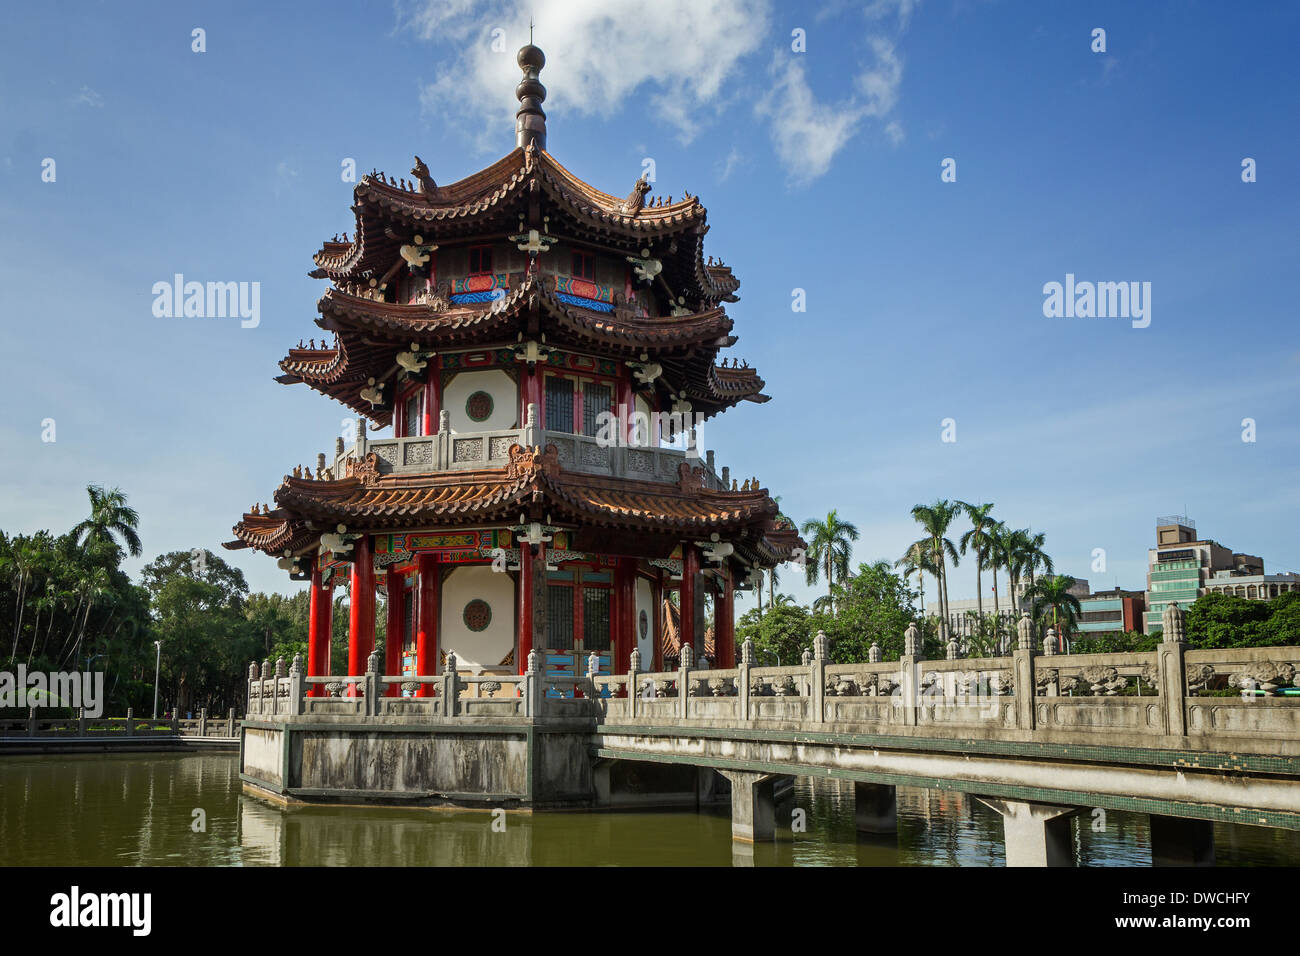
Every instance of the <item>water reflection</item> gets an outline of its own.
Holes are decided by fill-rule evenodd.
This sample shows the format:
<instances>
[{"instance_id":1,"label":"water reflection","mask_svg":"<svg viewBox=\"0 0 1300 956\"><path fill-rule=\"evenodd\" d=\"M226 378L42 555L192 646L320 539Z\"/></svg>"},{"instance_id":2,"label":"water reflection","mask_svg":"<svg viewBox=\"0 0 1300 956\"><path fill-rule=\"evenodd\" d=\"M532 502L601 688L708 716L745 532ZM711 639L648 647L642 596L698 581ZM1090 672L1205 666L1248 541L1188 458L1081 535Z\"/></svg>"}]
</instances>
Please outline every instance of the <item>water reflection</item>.
<instances>
[{"instance_id":1,"label":"water reflection","mask_svg":"<svg viewBox=\"0 0 1300 956\"><path fill-rule=\"evenodd\" d=\"M802 777L777 809L778 840L757 845L733 844L727 808L699 812L553 812L530 814L347 806L280 808L242 794L234 754L122 755L15 758L0 759L0 865L254 865L545 866L549 865L736 866L999 866L1004 863L1000 817L971 797L946 791L899 789L897 837L858 835L855 827L852 783ZM1147 865L1151 861L1147 817L1110 811L1101 830L1087 812L1073 818L1076 860L1088 866ZM1216 825L1216 849L1220 865L1288 865L1300 856L1300 833L1252 827ZM194 832L195 809L206 812L206 832ZM790 827L802 815L804 826Z\"/></svg>"}]
</instances>

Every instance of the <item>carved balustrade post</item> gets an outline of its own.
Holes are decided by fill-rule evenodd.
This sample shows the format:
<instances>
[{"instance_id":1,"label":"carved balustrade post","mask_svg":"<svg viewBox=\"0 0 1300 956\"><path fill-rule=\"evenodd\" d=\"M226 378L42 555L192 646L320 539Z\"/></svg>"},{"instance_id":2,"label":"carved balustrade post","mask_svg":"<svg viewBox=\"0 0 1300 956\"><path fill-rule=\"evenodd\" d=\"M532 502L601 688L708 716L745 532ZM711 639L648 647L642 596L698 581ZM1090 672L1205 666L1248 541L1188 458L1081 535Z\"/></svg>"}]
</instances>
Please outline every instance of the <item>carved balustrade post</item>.
<instances>
[{"instance_id":1,"label":"carved balustrade post","mask_svg":"<svg viewBox=\"0 0 1300 956\"><path fill-rule=\"evenodd\" d=\"M746 721L750 720L750 669L753 665L754 659L754 646L752 640L748 638L741 644L741 658L738 668L737 689L740 700L739 708L741 720Z\"/></svg>"},{"instance_id":2,"label":"carved balustrade post","mask_svg":"<svg viewBox=\"0 0 1300 956\"><path fill-rule=\"evenodd\" d=\"M693 647L689 644L683 643L680 654L678 677L678 696L679 702L678 715L683 720L690 718L689 701L691 696L689 692L690 682L690 672L693 661Z\"/></svg>"},{"instance_id":3,"label":"carved balustrade post","mask_svg":"<svg viewBox=\"0 0 1300 956\"><path fill-rule=\"evenodd\" d=\"M1166 606L1162 616L1162 640L1157 649L1157 668L1163 728L1164 734L1182 736L1187 734L1185 699L1187 695L1187 682L1185 664L1186 641L1185 636L1185 614L1175 601Z\"/></svg>"},{"instance_id":4,"label":"carved balustrade post","mask_svg":"<svg viewBox=\"0 0 1300 956\"><path fill-rule=\"evenodd\" d=\"M921 634L915 622L911 622L904 633L904 652L900 657L900 693L896 696L901 708L901 719L904 726L916 726L918 720L920 664L924 659Z\"/></svg>"},{"instance_id":5,"label":"carved balustrade post","mask_svg":"<svg viewBox=\"0 0 1300 956\"><path fill-rule=\"evenodd\" d=\"M250 715L256 712L260 712L260 694L255 697L254 693L255 683L258 677L258 667L255 661L249 664L247 680L246 706L245 711L246 715ZM256 699L257 704L253 703Z\"/></svg>"},{"instance_id":6,"label":"carved balustrade post","mask_svg":"<svg viewBox=\"0 0 1300 956\"><path fill-rule=\"evenodd\" d=\"M373 650L367 658L366 671L363 682L365 699L364 706L364 713L368 716L376 716L379 712L379 698L382 692L380 656L378 650Z\"/></svg>"},{"instance_id":7,"label":"carved balustrade post","mask_svg":"<svg viewBox=\"0 0 1300 956\"><path fill-rule=\"evenodd\" d=\"M812 702L810 719L815 722L822 723L826 721L825 705L826 689L826 669L829 662L829 641L823 630L819 630L813 639L813 652L810 664L811 702Z\"/></svg>"},{"instance_id":8,"label":"carved balustrade post","mask_svg":"<svg viewBox=\"0 0 1300 956\"><path fill-rule=\"evenodd\" d=\"M450 467L452 457L451 452L451 434L449 413L447 409L441 409L439 415L438 431L434 440L435 458L435 466L438 471L445 470Z\"/></svg>"},{"instance_id":9,"label":"carved balustrade post","mask_svg":"<svg viewBox=\"0 0 1300 956\"><path fill-rule=\"evenodd\" d=\"M1032 730L1035 725L1035 706L1036 680L1034 662L1035 651L1034 626L1029 614L1024 612L1017 624L1018 645L1013 653L1013 692L1015 699L1016 726L1021 729Z\"/></svg>"},{"instance_id":10,"label":"carved balustrade post","mask_svg":"<svg viewBox=\"0 0 1300 956\"><path fill-rule=\"evenodd\" d=\"M295 715L302 714L303 700L305 694L305 682L303 670L303 662L301 654L295 654L291 664L289 674L290 680L289 713Z\"/></svg>"},{"instance_id":11,"label":"carved balustrade post","mask_svg":"<svg viewBox=\"0 0 1300 956\"><path fill-rule=\"evenodd\" d=\"M627 691L629 716L635 718L639 711L639 700L640 696L638 683L639 679L638 674L641 667L641 656L639 650L634 647L629 656L629 667L627 675Z\"/></svg>"},{"instance_id":12,"label":"carved balustrade post","mask_svg":"<svg viewBox=\"0 0 1300 956\"><path fill-rule=\"evenodd\" d=\"M541 684L539 669L539 655L535 648L528 652L522 690L524 712L524 716L537 716L541 710L540 700Z\"/></svg>"},{"instance_id":13,"label":"carved balustrade post","mask_svg":"<svg viewBox=\"0 0 1300 956\"><path fill-rule=\"evenodd\" d=\"M443 715L448 717L457 716L461 709L459 699L459 681L457 675L457 659L454 651L449 651L446 657L441 692L444 702ZM534 665L530 655L530 667Z\"/></svg>"}]
</instances>

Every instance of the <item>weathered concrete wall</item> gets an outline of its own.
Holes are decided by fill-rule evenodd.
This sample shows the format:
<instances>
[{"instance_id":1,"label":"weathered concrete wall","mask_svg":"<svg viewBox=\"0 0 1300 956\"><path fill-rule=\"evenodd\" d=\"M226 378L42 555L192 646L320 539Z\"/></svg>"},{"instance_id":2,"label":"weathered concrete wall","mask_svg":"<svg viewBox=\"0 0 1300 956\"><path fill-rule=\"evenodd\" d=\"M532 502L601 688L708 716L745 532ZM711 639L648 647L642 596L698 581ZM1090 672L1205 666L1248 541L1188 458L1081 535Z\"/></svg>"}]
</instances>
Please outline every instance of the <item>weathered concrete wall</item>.
<instances>
[{"instance_id":1,"label":"weathered concrete wall","mask_svg":"<svg viewBox=\"0 0 1300 956\"><path fill-rule=\"evenodd\" d=\"M584 726L579 732L567 731L553 732L539 728L535 736L534 759L534 805L588 804L594 797L594 784L590 751L590 729Z\"/></svg>"},{"instance_id":2,"label":"weathered concrete wall","mask_svg":"<svg viewBox=\"0 0 1300 956\"><path fill-rule=\"evenodd\" d=\"M249 727L244 729L241 772L270 784L282 786L282 731Z\"/></svg>"},{"instance_id":3,"label":"weathered concrete wall","mask_svg":"<svg viewBox=\"0 0 1300 956\"><path fill-rule=\"evenodd\" d=\"M528 797L528 728L512 733L415 733L386 730L364 731L313 730L293 733L290 758L292 786L309 790L366 791L377 793L466 795L524 800Z\"/></svg>"},{"instance_id":4,"label":"weathered concrete wall","mask_svg":"<svg viewBox=\"0 0 1300 956\"><path fill-rule=\"evenodd\" d=\"M312 716L245 724L246 745L241 769L250 782L283 797L307 801L354 800L394 801L430 804L544 806L589 806L595 799L590 746L591 720L457 718L410 723L398 717L370 717L362 723L342 717ZM288 735L288 777L282 772L282 740Z\"/></svg>"}]
</instances>

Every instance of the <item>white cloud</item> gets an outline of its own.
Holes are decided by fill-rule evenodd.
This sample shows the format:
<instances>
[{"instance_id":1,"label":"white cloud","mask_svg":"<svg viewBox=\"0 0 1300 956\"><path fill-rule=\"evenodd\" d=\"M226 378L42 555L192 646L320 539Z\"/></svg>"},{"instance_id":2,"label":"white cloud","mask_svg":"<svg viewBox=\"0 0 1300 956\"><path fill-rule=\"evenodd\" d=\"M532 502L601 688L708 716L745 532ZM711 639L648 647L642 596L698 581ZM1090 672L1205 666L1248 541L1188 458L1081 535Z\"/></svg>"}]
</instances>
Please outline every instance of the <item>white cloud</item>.
<instances>
[{"instance_id":1,"label":"white cloud","mask_svg":"<svg viewBox=\"0 0 1300 956\"><path fill-rule=\"evenodd\" d=\"M733 146L726 157L719 165L718 182L725 182L737 168L746 165L748 160L738 147Z\"/></svg>"},{"instance_id":2,"label":"white cloud","mask_svg":"<svg viewBox=\"0 0 1300 956\"><path fill-rule=\"evenodd\" d=\"M420 91L424 109L455 122L463 120L478 124L479 144L488 149L509 141L517 102L513 93L520 76L514 53L527 42L530 17L536 22L535 42L546 51L548 61L541 78L549 93L544 106L548 113L572 112L605 116L639 98L654 115L675 127L684 141L694 138L702 121L725 104L724 86L738 73L741 61L756 50L768 30L769 0L661 0L650 6L637 0L496 0L482 7L462 0L399 5L399 30L411 30L423 39L456 41L463 52ZM501 42L493 49L494 30L504 31Z\"/></svg>"},{"instance_id":3,"label":"white cloud","mask_svg":"<svg viewBox=\"0 0 1300 956\"><path fill-rule=\"evenodd\" d=\"M103 106L103 99L102 95L87 86L83 85L74 101L76 105L85 105L95 108L99 108Z\"/></svg>"},{"instance_id":4,"label":"white cloud","mask_svg":"<svg viewBox=\"0 0 1300 956\"><path fill-rule=\"evenodd\" d=\"M770 119L772 141L778 157L796 183L804 184L825 174L836 155L856 132L862 117L862 108L851 101L836 105L818 103L806 79L802 60L778 52L772 63L773 86L755 108L756 112Z\"/></svg>"},{"instance_id":5,"label":"white cloud","mask_svg":"<svg viewBox=\"0 0 1300 956\"><path fill-rule=\"evenodd\" d=\"M756 108L757 112L770 118L772 139L778 156L796 184L805 184L827 172L836 154L854 137L865 118L885 119L897 104L904 68L892 42L881 36L871 36L868 41L875 61L859 75L856 85L859 92L836 104L819 103L805 76L804 58L777 54L772 61L773 86ZM903 129L896 119L884 125L884 132L895 145L903 140Z\"/></svg>"},{"instance_id":6,"label":"white cloud","mask_svg":"<svg viewBox=\"0 0 1300 956\"><path fill-rule=\"evenodd\" d=\"M905 134L894 113L904 70L893 40L880 31L902 34L919 0L871 0L857 10L869 23L866 41L869 59L838 102L821 102L809 82L805 64L815 62L807 56L791 54L783 35L763 81L753 55L771 43L771 0L660 0L651 6L637 0L491 0L481 5L465 0L398 0L398 29L425 40L452 44L459 53L444 61L434 79L420 90L421 106L445 125L467 128L481 150L499 152L512 141L515 87L520 77L514 54L528 40L530 19L536 23L535 41L548 55L541 79L549 92L543 108L552 116L568 112L606 117L619 110L643 112L674 128L685 144L725 109L748 106L755 87L768 87L754 105L755 114L770 121L775 152L795 183L806 183L826 173L834 159L868 119L880 120L884 135L896 146ZM732 175L741 159L734 151L721 165L720 179Z\"/></svg>"}]
</instances>

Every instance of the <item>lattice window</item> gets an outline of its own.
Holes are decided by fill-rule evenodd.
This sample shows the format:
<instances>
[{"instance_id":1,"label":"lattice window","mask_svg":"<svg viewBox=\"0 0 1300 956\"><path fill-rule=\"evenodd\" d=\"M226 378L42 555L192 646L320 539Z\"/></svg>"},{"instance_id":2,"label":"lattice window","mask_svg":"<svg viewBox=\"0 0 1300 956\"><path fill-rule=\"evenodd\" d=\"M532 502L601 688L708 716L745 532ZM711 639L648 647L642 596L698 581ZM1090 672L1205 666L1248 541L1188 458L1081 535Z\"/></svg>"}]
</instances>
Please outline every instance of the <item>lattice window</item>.
<instances>
[{"instance_id":1,"label":"lattice window","mask_svg":"<svg viewBox=\"0 0 1300 956\"><path fill-rule=\"evenodd\" d=\"M583 650L587 652L603 650L608 650L610 646L610 590L606 588L596 588L588 587L583 589Z\"/></svg>"},{"instance_id":2,"label":"lattice window","mask_svg":"<svg viewBox=\"0 0 1300 956\"><path fill-rule=\"evenodd\" d=\"M573 589L565 585L548 585L547 612L547 646L553 649L572 649L574 638L574 624Z\"/></svg>"},{"instance_id":3,"label":"lattice window","mask_svg":"<svg viewBox=\"0 0 1300 956\"><path fill-rule=\"evenodd\" d=\"M612 390L609 385L599 384L592 382L584 382L583 387L584 435L591 436L598 435L600 428L599 416L603 413L611 412L612 398Z\"/></svg>"},{"instance_id":4,"label":"lattice window","mask_svg":"<svg viewBox=\"0 0 1300 956\"><path fill-rule=\"evenodd\" d=\"M545 381L546 418L545 425L548 430L563 432L574 432L574 380L555 376L548 376Z\"/></svg>"}]
</instances>

